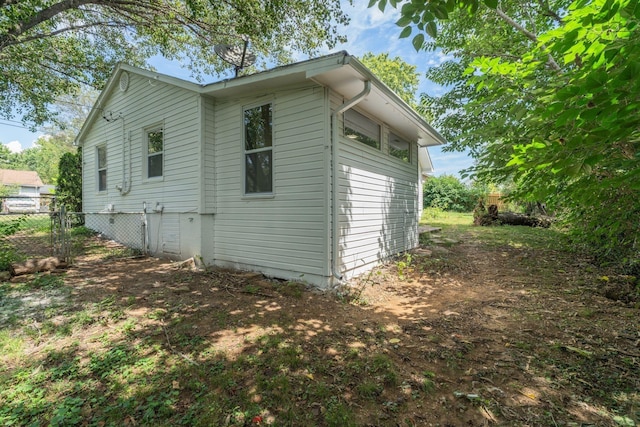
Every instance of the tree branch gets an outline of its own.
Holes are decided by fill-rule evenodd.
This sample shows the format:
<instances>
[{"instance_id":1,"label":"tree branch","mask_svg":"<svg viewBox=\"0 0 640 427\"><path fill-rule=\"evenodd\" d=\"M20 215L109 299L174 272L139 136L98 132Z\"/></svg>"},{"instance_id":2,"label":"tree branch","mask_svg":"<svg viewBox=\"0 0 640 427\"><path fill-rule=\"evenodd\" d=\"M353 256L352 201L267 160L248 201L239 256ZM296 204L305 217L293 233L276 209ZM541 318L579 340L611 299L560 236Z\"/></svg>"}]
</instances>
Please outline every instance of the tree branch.
<instances>
[{"instance_id":1,"label":"tree branch","mask_svg":"<svg viewBox=\"0 0 640 427\"><path fill-rule=\"evenodd\" d=\"M538 43L538 39L536 35L529 31L507 15L498 7L495 9L495 11L501 19L502 19L509 25L520 32L526 37L536 43ZM561 71L561 69L551 54L547 53L548 58L547 63L553 70L557 71ZM546 51L546 47L543 44L542 49Z\"/></svg>"},{"instance_id":2,"label":"tree branch","mask_svg":"<svg viewBox=\"0 0 640 427\"><path fill-rule=\"evenodd\" d=\"M42 23L51 19L59 14L71 9L75 9L82 5L100 2L97 0L64 0L49 7L41 10L25 21L16 23L16 25L1 38L2 41L16 38L32 28ZM4 47L4 42L0 44Z\"/></svg>"},{"instance_id":3,"label":"tree branch","mask_svg":"<svg viewBox=\"0 0 640 427\"><path fill-rule=\"evenodd\" d=\"M555 11L551 10L550 6L549 5L548 0L539 0L539 4L541 8L543 14L550 17L558 23L563 24L563 20Z\"/></svg>"},{"instance_id":4,"label":"tree branch","mask_svg":"<svg viewBox=\"0 0 640 427\"><path fill-rule=\"evenodd\" d=\"M89 24L81 25L74 25L54 31L50 33L39 33L32 36L27 37L13 40L5 43L4 47L26 43L35 40L42 39L59 35L63 33L73 31L85 29L95 27L109 27L118 28L129 27L129 25L123 22L106 22L102 21Z\"/></svg>"}]
</instances>

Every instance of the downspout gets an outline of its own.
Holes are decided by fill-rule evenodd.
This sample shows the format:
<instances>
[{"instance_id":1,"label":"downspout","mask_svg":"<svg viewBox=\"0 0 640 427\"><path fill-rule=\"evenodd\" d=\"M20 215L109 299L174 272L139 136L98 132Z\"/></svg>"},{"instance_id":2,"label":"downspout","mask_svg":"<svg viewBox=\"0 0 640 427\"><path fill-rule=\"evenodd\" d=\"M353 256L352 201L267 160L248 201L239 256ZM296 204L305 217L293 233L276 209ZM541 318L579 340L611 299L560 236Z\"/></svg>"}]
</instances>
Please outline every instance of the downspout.
<instances>
[{"instance_id":1,"label":"downspout","mask_svg":"<svg viewBox=\"0 0 640 427\"><path fill-rule=\"evenodd\" d=\"M365 80L363 89L360 93L344 103L331 114L331 121L332 133L331 137L332 155L331 159L332 171L331 187L332 201L332 228L331 232L332 240L331 267L332 274L339 282L343 280L343 277L339 270L338 262L339 244L339 223L338 225L339 211L338 178L337 174L339 157L338 152L338 139L339 135L338 128L338 115L351 108L360 102L370 93L371 87L371 81Z\"/></svg>"}]
</instances>

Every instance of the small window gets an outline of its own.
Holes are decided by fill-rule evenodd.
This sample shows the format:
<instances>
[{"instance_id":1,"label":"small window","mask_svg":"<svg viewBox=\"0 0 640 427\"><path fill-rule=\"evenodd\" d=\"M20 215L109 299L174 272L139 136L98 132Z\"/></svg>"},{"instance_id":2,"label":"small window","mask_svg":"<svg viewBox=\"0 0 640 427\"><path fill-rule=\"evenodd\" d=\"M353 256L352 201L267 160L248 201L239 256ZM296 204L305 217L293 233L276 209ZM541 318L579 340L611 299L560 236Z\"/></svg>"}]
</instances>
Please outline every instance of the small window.
<instances>
[{"instance_id":1,"label":"small window","mask_svg":"<svg viewBox=\"0 0 640 427\"><path fill-rule=\"evenodd\" d=\"M163 153L164 149L163 132L163 128L146 131L147 149L147 178L163 177Z\"/></svg>"},{"instance_id":2,"label":"small window","mask_svg":"<svg viewBox=\"0 0 640 427\"><path fill-rule=\"evenodd\" d=\"M273 190L272 180L273 156L272 104L266 104L257 107L244 110L244 144L245 166L245 194L264 193L271 193Z\"/></svg>"},{"instance_id":3,"label":"small window","mask_svg":"<svg viewBox=\"0 0 640 427\"><path fill-rule=\"evenodd\" d=\"M353 139L380 150L380 125L367 117L356 111L351 109L346 111L344 114L344 133L347 138Z\"/></svg>"},{"instance_id":4,"label":"small window","mask_svg":"<svg viewBox=\"0 0 640 427\"><path fill-rule=\"evenodd\" d=\"M392 132L389 132L389 154L410 164L410 143L406 140Z\"/></svg>"},{"instance_id":5,"label":"small window","mask_svg":"<svg viewBox=\"0 0 640 427\"><path fill-rule=\"evenodd\" d=\"M107 191L107 157L106 146L100 146L96 148L97 166L97 175L98 191Z\"/></svg>"}]
</instances>

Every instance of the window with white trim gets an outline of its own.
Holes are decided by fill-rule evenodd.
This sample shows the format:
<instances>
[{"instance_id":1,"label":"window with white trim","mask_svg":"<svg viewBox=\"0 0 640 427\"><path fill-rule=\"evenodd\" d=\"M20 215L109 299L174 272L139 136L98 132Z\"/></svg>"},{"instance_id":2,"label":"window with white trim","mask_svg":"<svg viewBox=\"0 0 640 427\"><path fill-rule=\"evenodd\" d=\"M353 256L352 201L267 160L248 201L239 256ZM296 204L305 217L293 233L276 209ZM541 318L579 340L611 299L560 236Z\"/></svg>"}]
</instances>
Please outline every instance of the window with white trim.
<instances>
[{"instance_id":1,"label":"window with white trim","mask_svg":"<svg viewBox=\"0 0 640 427\"><path fill-rule=\"evenodd\" d=\"M145 131L146 137L146 166L147 178L155 178L164 176L163 175L164 133L162 127Z\"/></svg>"},{"instance_id":2,"label":"window with white trim","mask_svg":"<svg viewBox=\"0 0 640 427\"><path fill-rule=\"evenodd\" d=\"M393 132L389 132L389 153L390 155L406 162L410 163L410 158L411 146L409 142L403 138Z\"/></svg>"},{"instance_id":3,"label":"window with white trim","mask_svg":"<svg viewBox=\"0 0 640 427\"><path fill-rule=\"evenodd\" d=\"M273 108L271 103L251 108L245 109L243 113L244 141L244 169L245 179L244 190L245 194L271 193L273 189L273 131L272 124Z\"/></svg>"},{"instance_id":4,"label":"window with white trim","mask_svg":"<svg viewBox=\"0 0 640 427\"><path fill-rule=\"evenodd\" d=\"M356 140L374 148L380 149L380 140L381 128L379 124L360 113L352 109L350 109L344 112L344 135L348 138Z\"/></svg>"},{"instance_id":5,"label":"window with white trim","mask_svg":"<svg viewBox=\"0 0 640 427\"><path fill-rule=\"evenodd\" d=\"M107 154L106 147L107 146L104 145L96 147L96 155L97 163L96 161L97 169L97 185L98 191L107 191Z\"/></svg>"}]
</instances>

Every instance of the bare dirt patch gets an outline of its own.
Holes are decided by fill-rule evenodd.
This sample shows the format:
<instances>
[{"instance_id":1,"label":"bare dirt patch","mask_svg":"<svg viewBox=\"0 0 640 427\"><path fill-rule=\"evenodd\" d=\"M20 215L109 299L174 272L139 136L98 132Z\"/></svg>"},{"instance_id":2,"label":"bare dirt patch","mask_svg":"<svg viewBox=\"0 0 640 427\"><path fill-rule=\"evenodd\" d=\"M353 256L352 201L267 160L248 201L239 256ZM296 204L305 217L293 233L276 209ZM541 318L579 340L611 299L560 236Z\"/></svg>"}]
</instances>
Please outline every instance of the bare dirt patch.
<instances>
[{"instance_id":1,"label":"bare dirt patch","mask_svg":"<svg viewBox=\"0 0 640 427\"><path fill-rule=\"evenodd\" d=\"M176 263L148 258L79 263L66 274L65 284L71 287L70 299L77 308L91 305L103 313L104 321L91 322L68 339L76 354L86 354L106 344L98 337L117 333L122 342L143 342L150 337L165 351L190 366L220 366L212 363L244 363L224 387L217 381L215 369L197 380L235 406L219 408L222 425L274 424L281 425L450 426L516 425L543 426L634 426L640 417L640 335L637 307L607 299L597 292L598 276L587 261L553 249L535 250L524 247L481 245L469 234L457 240L445 241L445 247L433 245L364 276L336 294L319 292L295 283L270 280L257 274L219 270L199 272L177 267ZM171 419L194 405L198 395L181 387L187 379L175 377L173 385L178 392ZM34 339L26 351L33 356L45 351L47 341ZM146 424L132 414L125 424ZM278 348L278 366L273 366L274 355ZM63 325L65 314L54 320ZM245 402L256 409L239 408Z\"/></svg>"}]
</instances>

